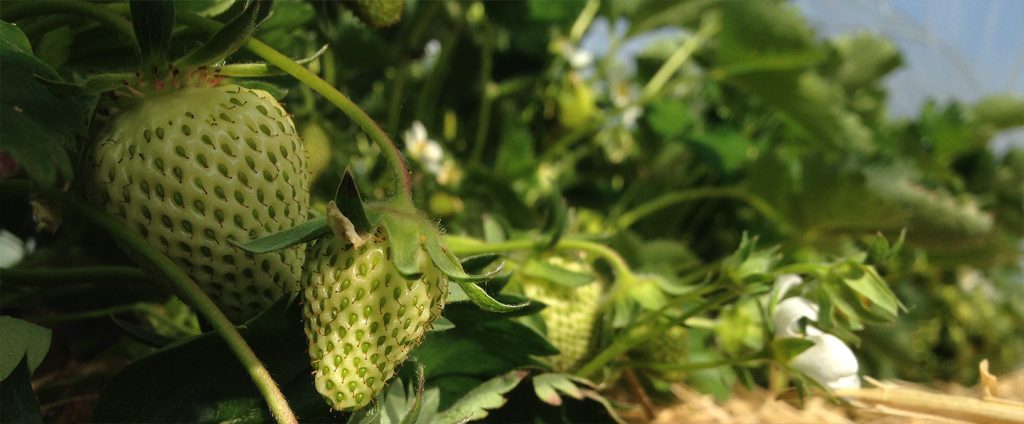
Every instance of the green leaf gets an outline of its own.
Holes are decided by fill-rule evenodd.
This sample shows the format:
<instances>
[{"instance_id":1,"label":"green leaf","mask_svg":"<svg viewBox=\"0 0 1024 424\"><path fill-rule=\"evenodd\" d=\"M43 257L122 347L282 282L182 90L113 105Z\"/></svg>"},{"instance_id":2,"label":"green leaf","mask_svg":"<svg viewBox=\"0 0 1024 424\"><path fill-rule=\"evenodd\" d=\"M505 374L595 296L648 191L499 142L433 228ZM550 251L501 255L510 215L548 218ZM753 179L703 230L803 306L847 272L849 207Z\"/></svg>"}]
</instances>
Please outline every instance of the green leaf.
<instances>
[{"instance_id":1,"label":"green leaf","mask_svg":"<svg viewBox=\"0 0 1024 424\"><path fill-rule=\"evenodd\" d=\"M8 316L0 316L0 340L4 341L0 345L0 379L5 379L17 366L26 357L29 373L35 370L43 360L49 350L51 339L51 330L29 322Z\"/></svg>"},{"instance_id":2,"label":"green leaf","mask_svg":"<svg viewBox=\"0 0 1024 424\"><path fill-rule=\"evenodd\" d=\"M846 89L851 90L863 87L873 83L901 65L902 58L898 49L891 41L878 35L869 33L859 33L852 35L838 37L832 41L841 59L839 67L836 72L836 78Z\"/></svg>"},{"instance_id":3,"label":"green leaf","mask_svg":"<svg viewBox=\"0 0 1024 424\"><path fill-rule=\"evenodd\" d=\"M112 378L103 390L96 406L93 418L99 422L272 422L271 415L248 373L218 334L212 332L181 341L135 361ZM308 343L303 331L301 307L296 297L285 297L238 329L279 384L293 409L304 421L329 422L332 413L314 388L307 349Z\"/></svg>"},{"instance_id":4,"label":"green leaf","mask_svg":"<svg viewBox=\"0 0 1024 424\"><path fill-rule=\"evenodd\" d=\"M524 302L516 304L508 304L498 301L485 291L479 286L475 284L467 282L459 282L458 284L468 297L471 302L485 310L493 312L511 312L528 306L530 302Z\"/></svg>"},{"instance_id":5,"label":"green leaf","mask_svg":"<svg viewBox=\"0 0 1024 424\"><path fill-rule=\"evenodd\" d=\"M542 250L550 249L556 245L564 233L566 228L568 214L568 210L566 202L562 197L560 191L555 187L551 187L548 192L546 213L544 225L541 231L545 242L538 247Z\"/></svg>"},{"instance_id":6,"label":"green leaf","mask_svg":"<svg viewBox=\"0 0 1024 424\"><path fill-rule=\"evenodd\" d=\"M494 269L502 269L504 264L503 261L494 266L494 263L503 257L498 254L481 254L465 257L461 261L461 266L467 273L474 274L484 273L486 268L491 267Z\"/></svg>"},{"instance_id":7,"label":"green leaf","mask_svg":"<svg viewBox=\"0 0 1024 424\"><path fill-rule=\"evenodd\" d=\"M771 341L770 347L772 354L772 358L779 363L784 365L804 351L814 346L814 342L800 338L778 338Z\"/></svg>"},{"instance_id":8,"label":"green leaf","mask_svg":"<svg viewBox=\"0 0 1024 424\"><path fill-rule=\"evenodd\" d=\"M29 360L27 356L22 356L8 375L4 376L0 382L0 422L13 423L43 423L40 407L31 386L29 376Z\"/></svg>"},{"instance_id":9,"label":"green leaf","mask_svg":"<svg viewBox=\"0 0 1024 424\"><path fill-rule=\"evenodd\" d=\"M519 271L524 275L529 277L542 279L560 285L568 287L579 287L594 282L596 278L596 274L585 272L579 272L570 270L552 263L550 261L534 258L529 258Z\"/></svg>"},{"instance_id":10,"label":"green leaf","mask_svg":"<svg viewBox=\"0 0 1024 424\"><path fill-rule=\"evenodd\" d=\"M141 55L143 69L164 69L167 58L167 53L174 27L175 17L175 2L171 0L131 0L130 5L131 19Z\"/></svg>"},{"instance_id":11,"label":"green leaf","mask_svg":"<svg viewBox=\"0 0 1024 424\"><path fill-rule=\"evenodd\" d=\"M986 96L973 105L972 110L974 117L977 122L988 124L997 129L1006 129L1016 127L1024 126L1024 97L1016 96L1008 94L1000 94Z\"/></svg>"},{"instance_id":12,"label":"green leaf","mask_svg":"<svg viewBox=\"0 0 1024 424\"><path fill-rule=\"evenodd\" d=\"M707 162L714 164L726 174L732 174L738 171L746 162L750 155L750 151L755 143L742 134L732 130L720 131L702 134L692 139L692 145L705 157Z\"/></svg>"},{"instance_id":13,"label":"green leaf","mask_svg":"<svg viewBox=\"0 0 1024 424\"><path fill-rule=\"evenodd\" d=\"M112 321L134 339L149 346L160 348L164 347L174 342L174 339L170 338L142 325L132 323L119 318L115 315L110 316Z\"/></svg>"},{"instance_id":14,"label":"green leaf","mask_svg":"<svg viewBox=\"0 0 1024 424\"><path fill-rule=\"evenodd\" d=\"M14 25L0 21L0 84L3 88L0 92L0 137L3 141L0 150L9 153L34 181L47 186L55 185L59 180L68 181L74 176L70 158L66 150L74 146L76 136L84 134L86 121L81 105L65 90L46 81L62 81L61 77L45 63L34 56L24 34Z\"/></svg>"},{"instance_id":15,"label":"green leaf","mask_svg":"<svg viewBox=\"0 0 1024 424\"><path fill-rule=\"evenodd\" d=\"M413 351L412 355L418 363L424 366L427 379L432 382L436 379L446 375L479 376L487 378L519 367L538 364L534 357L554 354L558 352L544 336L515 319L522 311L506 314L485 311L469 303L447 304L443 315L455 324L454 328L441 332L431 332L426 335L422 344Z\"/></svg>"},{"instance_id":16,"label":"green leaf","mask_svg":"<svg viewBox=\"0 0 1024 424\"><path fill-rule=\"evenodd\" d=\"M358 233L363 234L367 233L371 230L371 226L364 209L361 197L350 169L346 169L343 175L341 183L336 191L335 202L341 212L353 225Z\"/></svg>"},{"instance_id":17,"label":"green leaf","mask_svg":"<svg viewBox=\"0 0 1024 424\"><path fill-rule=\"evenodd\" d=\"M656 99L649 104L645 118L651 129L665 137L676 137L681 135L689 128L692 123L693 119L688 108L687 104L682 101L673 99Z\"/></svg>"},{"instance_id":18,"label":"green leaf","mask_svg":"<svg viewBox=\"0 0 1024 424\"><path fill-rule=\"evenodd\" d=\"M326 217L317 217L291 228L266 236L243 243L231 241L235 246L250 253L259 254L271 252L283 249L313 240L331 233Z\"/></svg>"},{"instance_id":19,"label":"green leaf","mask_svg":"<svg viewBox=\"0 0 1024 424\"><path fill-rule=\"evenodd\" d=\"M513 371L491 379L472 390L456 402L449 408L435 417L435 421L441 423L459 423L482 419L488 416L488 410L499 408L507 402L503 394L512 390L528 375L528 371Z\"/></svg>"},{"instance_id":20,"label":"green leaf","mask_svg":"<svg viewBox=\"0 0 1024 424\"><path fill-rule=\"evenodd\" d=\"M886 321L891 321L895 319L899 311L903 306L882 279L872 267L854 263L846 263L846 269L840 273L844 285L853 290L857 295L859 306L865 311L876 317Z\"/></svg>"},{"instance_id":21,"label":"green leaf","mask_svg":"<svg viewBox=\"0 0 1024 424\"><path fill-rule=\"evenodd\" d=\"M211 37L207 42L191 53L178 61L177 66L186 69L213 64L226 58L237 50L248 40L258 24L269 13L270 7L269 2L257 1L246 1L245 6L239 15L235 17Z\"/></svg>"},{"instance_id":22,"label":"green leaf","mask_svg":"<svg viewBox=\"0 0 1024 424\"><path fill-rule=\"evenodd\" d=\"M545 373L533 377L532 381L535 393L539 399L548 404L555 406L560 406L563 402L558 392L562 392L577 400L583 399L584 395L580 388L567 376L563 374L553 373Z\"/></svg>"},{"instance_id":23,"label":"green leaf","mask_svg":"<svg viewBox=\"0 0 1024 424\"><path fill-rule=\"evenodd\" d=\"M48 32L42 36L36 49L38 58L54 69L61 67L67 60L69 56L72 43L74 40L74 35L70 27L65 26L53 31Z\"/></svg>"}]
</instances>

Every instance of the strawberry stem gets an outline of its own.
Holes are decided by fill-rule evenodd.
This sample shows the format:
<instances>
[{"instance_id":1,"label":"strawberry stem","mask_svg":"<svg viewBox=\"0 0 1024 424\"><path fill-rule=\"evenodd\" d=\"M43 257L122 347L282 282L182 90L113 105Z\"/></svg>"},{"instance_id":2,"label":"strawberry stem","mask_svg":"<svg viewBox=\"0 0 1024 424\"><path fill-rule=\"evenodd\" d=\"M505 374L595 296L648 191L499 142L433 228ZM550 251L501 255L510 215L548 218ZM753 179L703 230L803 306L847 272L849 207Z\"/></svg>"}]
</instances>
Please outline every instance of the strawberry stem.
<instances>
[{"instance_id":1,"label":"strawberry stem","mask_svg":"<svg viewBox=\"0 0 1024 424\"><path fill-rule=\"evenodd\" d=\"M399 149L375 121L348 97L311 71L296 62L292 59L253 37L245 42L244 47L270 64L279 68L311 88L337 107L362 129L381 149L399 180L402 193L402 202L411 207L414 203L412 197L412 185L410 173ZM191 13L181 12L176 17L182 23L209 32L214 32L220 29L223 25L214 20Z\"/></svg>"},{"instance_id":2,"label":"strawberry stem","mask_svg":"<svg viewBox=\"0 0 1024 424\"><path fill-rule=\"evenodd\" d=\"M297 423L296 417L289 406L286 399L267 369L231 322L216 305L185 272L178 267L166 256L155 249L144 239L126 227L117 219L73 198L63 191L41 186L33 186L29 181L21 180L0 181L0 197L28 197L34 194L34 189L59 202L72 214L83 217L141 256L169 281L178 296L210 322L215 331L220 335L245 368L265 399L277 422L282 423Z\"/></svg>"},{"instance_id":3,"label":"strawberry stem","mask_svg":"<svg viewBox=\"0 0 1024 424\"><path fill-rule=\"evenodd\" d=\"M638 206L631 210L621 214L616 221L615 225L618 230L625 230L642 219L667 207L689 201L711 198L731 198L743 201L755 209L765 218L775 224L780 231L785 232L789 231L789 225L785 220L772 206L762 199L741 189L726 187L701 187L692 189L668 193Z\"/></svg>"}]
</instances>

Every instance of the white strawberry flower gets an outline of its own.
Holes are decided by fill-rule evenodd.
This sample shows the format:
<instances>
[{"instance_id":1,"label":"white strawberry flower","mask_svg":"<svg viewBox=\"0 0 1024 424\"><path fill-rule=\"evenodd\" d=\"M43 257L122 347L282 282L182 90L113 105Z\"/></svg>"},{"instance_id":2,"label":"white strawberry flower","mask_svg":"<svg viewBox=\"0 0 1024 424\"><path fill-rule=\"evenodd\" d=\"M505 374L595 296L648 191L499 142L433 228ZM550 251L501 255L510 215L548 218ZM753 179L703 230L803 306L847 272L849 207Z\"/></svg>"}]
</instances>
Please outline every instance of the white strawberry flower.
<instances>
[{"instance_id":1,"label":"white strawberry flower","mask_svg":"<svg viewBox=\"0 0 1024 424\"><path fill-rule=\"evenodd\" d=\"M818 305L805 298L797 296L782 300L776 306L773 318L776 338L803 338L815 344L792 359L790 365L829 389L860 388L859 367L858 360L850 348L840 339L809 324L804 329L800 328L800 319L816 322L819 316ZM802 279L795 275L782 275L776 281L778 297L782 297L790 289L802 283Z\"/></svg>"},{"instance_id":2,"label":"white strawberry flower","mask_svg":"<svg viewBox=\"0 0 1024 424\"><path fill-rule=\"evenodd\" d=\"M12 267L21 262L23 258L33 250L35 244L33 240L23 241L16 235L6 230L0 230L0 268L5 268Z\"/></svg>"},{"instance_id":3,"label":"white strawberry flower","mask_svg":"<svg viewBox=\"0 0 1024 424\"><path fill-rule=\"evenodd\" d=\"M431 174L436 175L440 172L444 156L444 152L440 144L430 138L424 125L419 120L412 123L412 127L404 132L404 138L407 152L412 159L420 163L426 171Z\"/></svg>"}]
</instances>

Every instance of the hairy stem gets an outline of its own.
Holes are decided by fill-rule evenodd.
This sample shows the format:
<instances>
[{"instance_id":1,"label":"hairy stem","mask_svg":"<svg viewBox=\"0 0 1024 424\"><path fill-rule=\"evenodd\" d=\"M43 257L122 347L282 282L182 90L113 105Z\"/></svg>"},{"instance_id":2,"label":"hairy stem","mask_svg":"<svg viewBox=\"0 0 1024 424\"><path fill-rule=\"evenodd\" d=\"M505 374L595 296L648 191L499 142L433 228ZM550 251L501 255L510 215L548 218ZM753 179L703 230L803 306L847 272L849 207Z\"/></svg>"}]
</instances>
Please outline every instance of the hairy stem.
<instances>
[{"instance_id":1,"label":"hairy stem","mask_svg":"<svg viewBox=\"0 0 1024 424\"><path fill-rule=\"evenodd\" d=\"M176 294L201 315L206 318L214 329L225 341L230 349L244 366L266 401L277 422L282 423L298 423L286 399L267 369L251 349L234 325L189 276L164 255L117 219L71 197L67 194L51 188L35 187L48 197L59 202L71 213L80 216L108 233L115 239L150 263L156 271L170 283ZM0 180L0 197L16 195L20 197L27 197L33 194L31 184L24 180Z\"/></svg>"}]
</instances>

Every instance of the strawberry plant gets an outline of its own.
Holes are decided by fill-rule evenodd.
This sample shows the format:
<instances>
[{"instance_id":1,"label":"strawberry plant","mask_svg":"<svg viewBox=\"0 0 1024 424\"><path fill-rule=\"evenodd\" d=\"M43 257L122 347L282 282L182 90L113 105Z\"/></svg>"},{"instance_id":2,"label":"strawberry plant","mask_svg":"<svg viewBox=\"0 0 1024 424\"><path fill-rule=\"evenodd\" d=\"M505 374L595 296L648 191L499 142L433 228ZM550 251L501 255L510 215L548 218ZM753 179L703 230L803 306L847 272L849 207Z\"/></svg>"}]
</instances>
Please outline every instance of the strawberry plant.
<instances>
[{"instance_id":1,"label":"strawberry plant","mask_svg":"<svg viewBox=\"0 0 1024 424\"><path fill-rule=\"evenodd\" d=\"M348 1L11 1L0 4L0 348L0 421L193 422L613 422L649 420L672 404L680 384L722 400L756 387L778 396L822 396L837 406L869 377L974 383L984 357L998 374L1014 370L1024 354L1020 243L1024 233L1024 153L989 149L993 136L1024 125L1024 99L1008 94L968 103L930 102L912 119L887 114L884 78L904 61L891 41L866 33L821 40L793 7L781 2L540 1L496 2L368 0Z\"/></svg>"}]
</instances>

